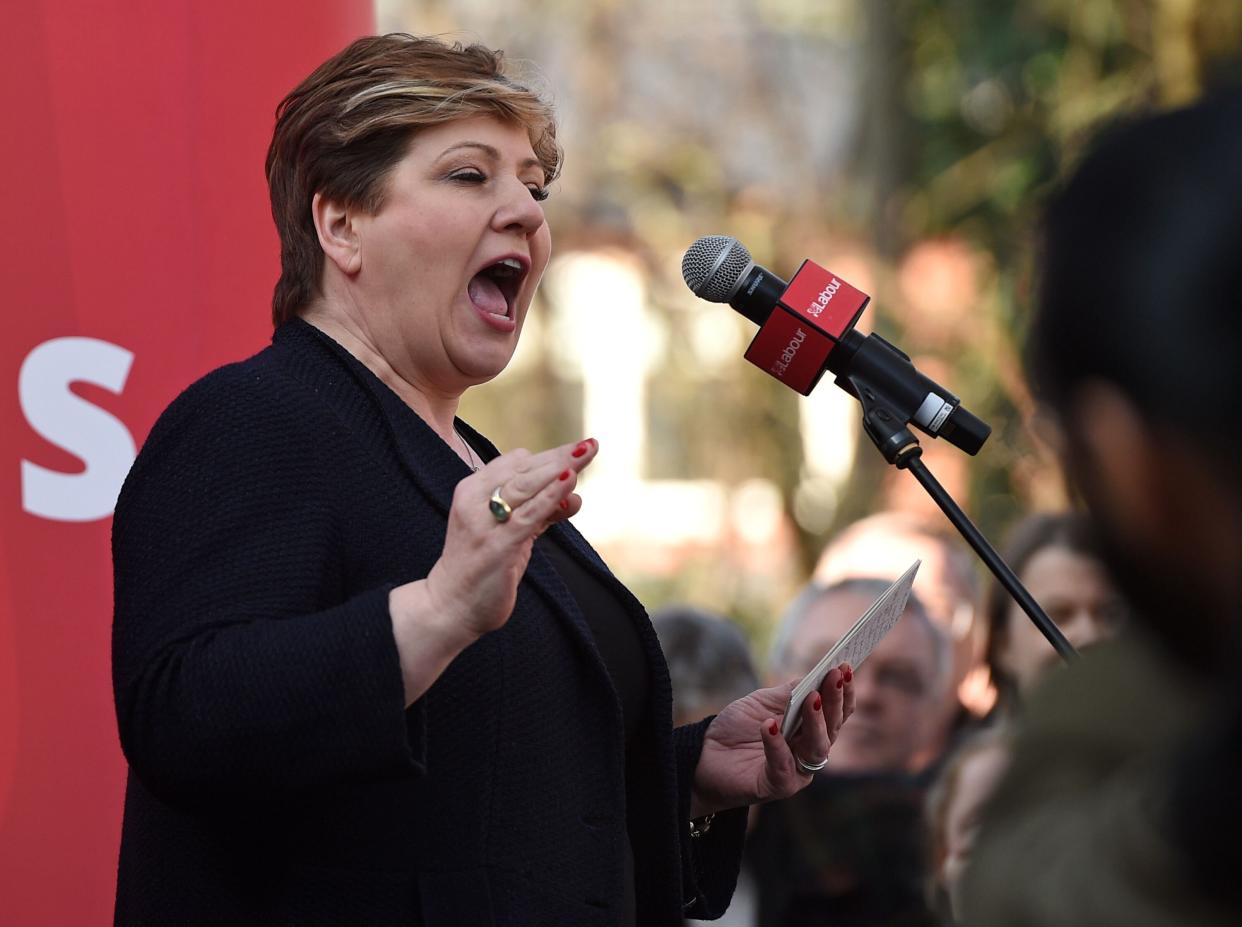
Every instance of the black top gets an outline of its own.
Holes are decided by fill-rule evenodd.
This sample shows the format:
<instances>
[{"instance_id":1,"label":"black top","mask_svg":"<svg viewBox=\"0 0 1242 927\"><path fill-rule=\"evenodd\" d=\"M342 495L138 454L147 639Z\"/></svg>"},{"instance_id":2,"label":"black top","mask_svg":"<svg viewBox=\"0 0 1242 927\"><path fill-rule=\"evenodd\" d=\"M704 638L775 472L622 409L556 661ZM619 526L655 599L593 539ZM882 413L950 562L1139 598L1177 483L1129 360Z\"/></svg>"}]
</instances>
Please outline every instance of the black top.
<instances>
[{"instance_id":1,"label":"black top","mask_svg":"<svg viewBox=\"0 0 1242 927\"><path fill-rule=\"evenodd\" d=\"M547 556L575 599L587 623L621 703L627 747L631 745L645 713L650 676L641 643L632 621L620 604L587 569L553 542L540 537L536 543Z\"/></svg>"},{"instance_id":2,"label":"black top","mask_svg":"<svg viewBox=\"0 0 1242 927\"><path fill-rule=\"evenodd\" d=\"M537 548L547 557L575 600L588 626L621 704L626 743L627 765L634 759L632 746L646 712L650 674L640 638L630 617L619 600L589 570L550 538L540 537L536 542ZM626 851L624 881L626 897L622 923L627 927L636 927L636 916L633 849L627 820L625 839ZM489 462L497 455L471 445L480 458Z\"/></svg>"},{"instance_id":3,"label":"black top","mask_svg":"<svg viewBox=\"0 0 1242 927\"><path fill-rule=\"evenodd\" d=\"M113 674L120 740L130 765L118 871L117 924L239 925L573 925L613 927L626 921L627 810L638 924L679 926L684 900L692 917L722 912L733 889L745 824L745 810L718 815L709 835L687 837L691 783L706 724L672 729L668 671L646 614L570 524L555 525L545 535L615 600L640 644L647 673L647 706L630 737L620 696L578 602L541 543L534 549L509 621L461 653L423 697L407 709L387 601L392 587L426 576L441 553L454 487L469 471L448 446L363 365L319 331L299 320L278 329L271 348L210 374L179 397L157 421L121 491L113 524L115 583ZM466 429L468 439L497 453L483 438Z\"/></svg>"},{"instance_id":4,"label":"black top","mask_svg":"<svg viewBox=\"0 0 1242 927\"><path fill-rule=\"evenodd\" d=\"M627 748L627 767L636 751L631 749L645 712L649 673L639 638L629 617L616 599L582 566L553 542L540 538L536 543L541 546L573 596L587 622L621 703ZM636 916L633 851L627 814L625 871L624 878L626 894L623 922L626 927L636 927Z\"/></svg>"},{"instance_id":5,"label":"black top","mask_svg":"<svg viewBox=\"0 0 1242 927\"><path fill-rule=\"evenodd\" d=\"M926 904L927 866L923 814L925 787L919 778L903 775L848 775L820 774L804 790L786 800L761 807L745 850L757 886L759 927L799 927L812 924L830 924L834 927L934 927L938 922Z\"/></svg>"}]
</instances>

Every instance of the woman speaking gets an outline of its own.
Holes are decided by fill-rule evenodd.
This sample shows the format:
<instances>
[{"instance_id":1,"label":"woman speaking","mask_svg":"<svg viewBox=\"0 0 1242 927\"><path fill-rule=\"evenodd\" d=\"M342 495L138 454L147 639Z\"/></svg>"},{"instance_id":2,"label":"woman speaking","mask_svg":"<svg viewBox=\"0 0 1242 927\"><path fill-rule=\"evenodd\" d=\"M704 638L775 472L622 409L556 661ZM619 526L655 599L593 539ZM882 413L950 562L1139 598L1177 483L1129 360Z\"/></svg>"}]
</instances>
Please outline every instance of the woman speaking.
<instances>
[{"instance_id":1,"label":"woman speaking","mask_svg":"<svg viewBox=\"0 0 1242 927\"><path fill-rule=\"evenodd\" d=\"M316 70L280 104L266 166L281 248L272 344L251 359L216 370L186 390L157 421L124 487L115 513L114 685L121 742L130 765L118 879L117 924L199 925L671 925L721 912L732 894L748 804L788 796L809 783L853 705L849 667L836 668L803 709L803 725L790 744L777 731L790 686L756 691L707 720L673 730L668 672L645 611L568 522L582 505L575 481L601 450L593 439L540 452L499 451L455 416L463 392L498 375L511 358L551 247L541 203L561 164L550 106L504 74L499 53L395 34L359 40Z\"/></svg>"}]
</instances>

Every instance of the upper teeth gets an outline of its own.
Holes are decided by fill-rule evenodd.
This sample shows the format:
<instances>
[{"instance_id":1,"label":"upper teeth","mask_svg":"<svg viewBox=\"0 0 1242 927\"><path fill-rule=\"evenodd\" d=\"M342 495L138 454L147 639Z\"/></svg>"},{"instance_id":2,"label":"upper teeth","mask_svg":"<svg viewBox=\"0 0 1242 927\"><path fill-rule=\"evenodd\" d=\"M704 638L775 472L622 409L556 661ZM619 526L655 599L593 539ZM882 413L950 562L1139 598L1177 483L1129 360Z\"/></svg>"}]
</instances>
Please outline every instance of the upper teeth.
<instances>
[{"instance_id":1,"label":"upper teeth","mask_svg":"<svg viewBox=\"0 0 1242 927\"><path fill-rule=\"evenodd\" d=\"M506 258L496 263L495 267L504 267L517 272L521 272L523 269L521 262L513 258Z\"/></svg>"}]
</instances>

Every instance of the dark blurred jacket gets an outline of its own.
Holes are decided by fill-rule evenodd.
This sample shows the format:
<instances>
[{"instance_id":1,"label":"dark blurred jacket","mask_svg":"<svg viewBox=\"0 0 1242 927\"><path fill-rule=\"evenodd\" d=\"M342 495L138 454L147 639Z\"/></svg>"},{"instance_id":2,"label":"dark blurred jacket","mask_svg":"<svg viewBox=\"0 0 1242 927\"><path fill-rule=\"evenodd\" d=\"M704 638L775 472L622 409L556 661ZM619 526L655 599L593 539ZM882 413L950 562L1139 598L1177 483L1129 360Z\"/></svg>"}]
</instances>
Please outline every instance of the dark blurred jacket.
<instances>
[{"instance_id":1,"label":"dark blurred jacket","mask_svg":"<svg viewBox=\"0 0 1242 927\"><path fill-rule=\"evenodd\" d=\"M1011 765L987 808L963 886L963 924L967 927L1100 927L1123 924L1133 927L1242 924L1238 910L1226 910L1203 893L1177 844L1171 786L1180 755L1201 724L1205 707L1200 688L1168 658L1162 658L1132 631L1119 640L1094 646L1071 666L1053 672L1029 700L1018 733Z\"/></svg>"},{"instance_id":2,"label":"dark blurred jacket","mask_svg":"<svg viewBox=\"0 0 1242 927\"><path fill-rule=\"evenodd\" d=\"M926 906L925 844L921 813L925 788L922 780L903 775L839 776L821 774L804 790L791 798L759 808L757 824L747 842L746 857L758 887L759 927L923 927L937 923Z\"/></svg>"},{"instance_id":3,"label":"dark blurred jacket","mask_svg":"<svg viewBox=\"0 0 1242 927\"><path fill-rule=\"evenodd\" d=\"M123 489L114 521L115 574L114 678L120 736L129 764L115 922L126 925L610 925L620 924L627 820L634 853L639 925L680 925L684 900L694 915L719 912L733 890L745 821L744 809L718 816L710 833L691 842L688 831L690 785L705 725L671 728L671 691L663 657L645 612L571 526L555 526L547 535L610 589L635 623L651 670L650 710L634 740L627 771L621 706L578 605L537 546L507 624L464 651L408 711L387 604L390 588L427 575L442 549L453 489L468 470L423 421L348 352L302 321L280 327L268 350L210 374L179 397L157 422Z\"/></svg>"}]
</instances>

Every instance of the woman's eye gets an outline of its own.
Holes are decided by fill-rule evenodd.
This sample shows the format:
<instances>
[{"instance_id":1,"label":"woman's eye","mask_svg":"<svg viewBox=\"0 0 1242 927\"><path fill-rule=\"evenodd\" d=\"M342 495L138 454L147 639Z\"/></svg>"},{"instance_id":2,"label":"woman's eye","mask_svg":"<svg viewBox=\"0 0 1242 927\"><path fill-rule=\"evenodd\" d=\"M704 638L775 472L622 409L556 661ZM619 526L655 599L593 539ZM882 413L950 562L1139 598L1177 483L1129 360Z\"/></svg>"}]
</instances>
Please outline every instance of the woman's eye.
<instances>
[{"instance_id":1,"label":"woman's eye","mask_svg":"<svg viewBox=\"0 0 1242 927\"><path fill-rule=\"evenodd\" d=\"M467 169L454 172L451 176L452 180L475 184L476 183L482 183L486 181L486 176L480 171L473 169Z\"/></svg>"},{"instance_id":2,"label":"woman's eye","mask_svg":"<svg viewBox=\"0 0 1242 927\"><path fill-rule=\"evenodd\" d=\"M547 188L536 185L532 185L528 187L534 200L540 202L547 200L550 194Z\"/></svg>"}]
</instances>

